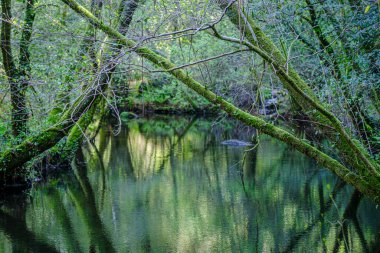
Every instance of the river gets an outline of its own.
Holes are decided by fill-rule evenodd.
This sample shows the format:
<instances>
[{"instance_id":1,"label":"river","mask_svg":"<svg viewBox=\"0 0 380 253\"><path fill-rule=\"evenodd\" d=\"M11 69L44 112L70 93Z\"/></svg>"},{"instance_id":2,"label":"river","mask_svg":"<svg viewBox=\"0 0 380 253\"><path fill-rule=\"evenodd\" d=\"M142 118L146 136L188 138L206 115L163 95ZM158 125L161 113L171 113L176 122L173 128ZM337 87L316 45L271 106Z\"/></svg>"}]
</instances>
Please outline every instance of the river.
<instances>
[{"instance_id":1,"label":"river","mask_svg":"<svg viewBox=\"0 0 380 253\"><path fill-rule=\"evenodd\" d=\"M190 117L162 116L160 117L134 119L122 125L119 134L114 134L118 129L108 125L103 127L92 145L85 144L73 165L73 170L43 183L38 183L25 194L11 197L2 201L0 212L0 252L229 252L378 252L380 248L380 210L374 203L360 195L327 170L318 166L315 162L286 145L261 134L255 147L234 147L222 145L222 141L232 139L251 141L256 132L233 121Z\"/></svg>"}]
</instances>

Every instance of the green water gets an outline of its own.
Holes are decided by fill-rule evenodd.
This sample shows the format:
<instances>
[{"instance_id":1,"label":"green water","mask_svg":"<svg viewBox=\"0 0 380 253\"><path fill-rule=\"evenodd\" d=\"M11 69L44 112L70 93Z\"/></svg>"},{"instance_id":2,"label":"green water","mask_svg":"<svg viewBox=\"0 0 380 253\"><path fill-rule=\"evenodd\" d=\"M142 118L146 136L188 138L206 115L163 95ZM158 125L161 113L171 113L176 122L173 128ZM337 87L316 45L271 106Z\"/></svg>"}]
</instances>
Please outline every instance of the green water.
<instances>
[{"instance_id":1,"label":"green water","mask_svg":"<svg viewBox=\"0 0 380 253\"><path fill-rule=\"evenodd\" d=\"M15 196L3 202L0 211L0 252L235 252L377 252L380 248L380 212L371 201L356 194L351 187L344 185L333 175L293 149L266 136L261 136L257 147L250 151L245 147L240 148L224 146L219 142L229 139L251 140L254 130L233 123L217 120L179 117L163 117L157 118L132 120L122 126L119 135L114 135L115 128L110 125L103 128L92 145L85 145L73 166L73 172L37 185L27 195Z\"/></svg>"}]
</instances>

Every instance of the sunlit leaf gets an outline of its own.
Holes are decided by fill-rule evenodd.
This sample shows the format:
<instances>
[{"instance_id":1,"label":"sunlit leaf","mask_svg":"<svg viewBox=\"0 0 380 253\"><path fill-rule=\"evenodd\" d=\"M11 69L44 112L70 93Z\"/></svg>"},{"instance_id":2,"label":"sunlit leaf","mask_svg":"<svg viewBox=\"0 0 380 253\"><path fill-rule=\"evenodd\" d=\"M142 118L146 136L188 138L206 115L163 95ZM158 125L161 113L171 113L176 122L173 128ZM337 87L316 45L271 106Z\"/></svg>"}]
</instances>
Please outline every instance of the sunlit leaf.
<instances>
[{"instance_id":1,"label":"sunlit leaf","mask_svg":"<svg viewBox=\"0 0 380 253\"><path fill-rule=\"evenodd\" d=\"M370 9L371 6L369 4L365 9L365 13L368 13Z\"/></svg>"}]
</instances>

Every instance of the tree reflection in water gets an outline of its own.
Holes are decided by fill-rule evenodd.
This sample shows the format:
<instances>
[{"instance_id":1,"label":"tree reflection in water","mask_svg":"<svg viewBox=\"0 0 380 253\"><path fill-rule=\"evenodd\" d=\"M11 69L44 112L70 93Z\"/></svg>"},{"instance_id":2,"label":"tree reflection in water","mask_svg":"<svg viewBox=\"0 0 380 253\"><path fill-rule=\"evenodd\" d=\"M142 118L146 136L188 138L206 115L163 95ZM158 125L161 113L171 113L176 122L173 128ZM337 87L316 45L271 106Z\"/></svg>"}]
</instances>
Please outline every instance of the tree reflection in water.
<instances>
[{"instance_id":1,"label":"tree reflection in water","mask_svg":"<svg viewBox=\"0 0 380 253\"><path fill-rule=\"evenodd\" d=\"M102 129L92 145L85 145L73 164L73 172L35 187L27 197L3 201L0 213L0 252L215 252L378 252L380 244L378 230L380 225L379 214L374 204L361 196L328 172L319 169L313 162L292 149L265 136L260 136L258 147L245 153L245 148L235 148L219 145L222 140L236 138L249 141L256 132L227 121L215 124L210 119L177 117L131 120L122 130L118 136L113 136L108 126Z\"/></svg>"}]
</instances>

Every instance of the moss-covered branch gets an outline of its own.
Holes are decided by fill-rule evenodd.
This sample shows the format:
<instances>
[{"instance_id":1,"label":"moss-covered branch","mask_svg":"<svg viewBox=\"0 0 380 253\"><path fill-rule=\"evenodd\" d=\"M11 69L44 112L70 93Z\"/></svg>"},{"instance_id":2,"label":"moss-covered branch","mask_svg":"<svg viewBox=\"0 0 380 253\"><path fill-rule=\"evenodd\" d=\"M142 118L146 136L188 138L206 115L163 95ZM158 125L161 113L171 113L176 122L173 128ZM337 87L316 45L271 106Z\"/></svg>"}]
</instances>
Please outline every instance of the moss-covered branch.
<instances>
[{"instance_id":1,"label":"moss-covered branch","mask_svg":"<svg viewBox=\"0 0 380 253\"><path fill-rule=\"evenodd\" d=\"M18 145L11 149L4 151L0 156L0 182L2 185L12 183L13 179L18 178L21 176L23 164L54 146L65 136L69 133L70 129L82 118L91 107L100 97L101 91L105 89L107 84L106 83L96 88L89 87L87 91L75 101L73 105L63 114L58 122L53 126L37 135L28 138Z\"/></svg>"}]
</instances>

